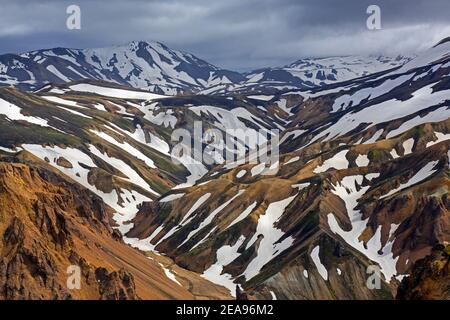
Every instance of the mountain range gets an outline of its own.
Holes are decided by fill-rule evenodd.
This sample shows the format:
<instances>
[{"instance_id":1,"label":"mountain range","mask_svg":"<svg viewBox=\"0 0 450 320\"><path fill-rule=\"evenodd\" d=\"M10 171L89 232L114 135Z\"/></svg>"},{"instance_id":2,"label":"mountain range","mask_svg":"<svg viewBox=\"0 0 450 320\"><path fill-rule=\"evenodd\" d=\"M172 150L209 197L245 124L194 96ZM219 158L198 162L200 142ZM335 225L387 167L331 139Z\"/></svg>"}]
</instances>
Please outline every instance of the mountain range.
<instances>
[{"instance_id":1,"label":"mountain range","mask_svg":"<svg viewBox=\"0 0 450 320\"><path fill-rule=\"evenodd\" d=\"M174 51L158 43L134 42L124 47L86 50L56 49L0 57L0 124L0 299L214 299L341 299L448 298L448 287L433 278L445 279L446 246L450 240L450 104L450 42L445 40L416 57L346 57L305 59L281 68L268 68L244 74L223 70L186 53ZM276 130L280 132L278 171L265 175L275 163L200 163L185 153L174 162L170 154L176 143L170 138L177 128L192 134L197 124L224 133L229 129L241 129L252 135ZM81 266L82 290L70 290L66 287L67 266ZM367 285L368 270L379 270L381 283L376 289ZM250 151L250 142L238 134L235 142ZM440 263L439 271L427 271L436 260ZM429 293L430 283L438 289ZM206 151L206 157L215 158L214 154Z\"/></svg>"},{"instance_id":2,"label":"mountain range","mask_svg":"<svg viewBox=\"0 0 450 320\"><path fill-rule=\"evenodd\" d=\"M102 80L162 94L171 95L183 92L195 92L212 88L216 91L231 87L238 89L244 87L253 87L258 84L265 86L297 88L307 88L347 80L399 66L411 58L400 56L393 58L381 56L363 57L340 57L321 59L308 59L300 60L282 68L267 68L248 73L240 73L219 68L188 53L170 49L163 44L156 42L132 41L128 45L94 49L78 49L58 48L34 51L21 54L6 54L0 56L0 86L13 86L30 91L36 90L48 83L60 84L85 79Z\"/></svg>"}]
</instances>

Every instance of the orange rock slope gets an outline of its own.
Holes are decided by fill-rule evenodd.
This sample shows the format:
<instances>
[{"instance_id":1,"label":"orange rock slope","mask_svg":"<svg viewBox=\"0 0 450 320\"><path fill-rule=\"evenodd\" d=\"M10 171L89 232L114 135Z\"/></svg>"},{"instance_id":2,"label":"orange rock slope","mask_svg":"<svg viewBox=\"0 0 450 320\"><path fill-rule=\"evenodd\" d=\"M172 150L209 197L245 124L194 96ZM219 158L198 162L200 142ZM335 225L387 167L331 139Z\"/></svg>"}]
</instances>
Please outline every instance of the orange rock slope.
<instances>
[{"instance_id":1,"label":"orange rock slope","mask_svg":"<svg viewBox=\"0 0 450 320\"><path fill-rule=\"evenodd\" d=\"M157 256L150 258L123 243L120 236L111 226L110 220L112 211L97 196L48 167L43 163L30 163L30 156L24 154L20 163L13 159L0 159L6 162L0 162L0 299L189 299L228 298L225 289L215 286L193 273L178 268L176 272L178 284L166 276L162 266L168 263L167 259L159 263ZM66 273L71 265L79 266L81 271L80 289L68 289L67 280L72 273Z\"/></svg>"}]
</instances>

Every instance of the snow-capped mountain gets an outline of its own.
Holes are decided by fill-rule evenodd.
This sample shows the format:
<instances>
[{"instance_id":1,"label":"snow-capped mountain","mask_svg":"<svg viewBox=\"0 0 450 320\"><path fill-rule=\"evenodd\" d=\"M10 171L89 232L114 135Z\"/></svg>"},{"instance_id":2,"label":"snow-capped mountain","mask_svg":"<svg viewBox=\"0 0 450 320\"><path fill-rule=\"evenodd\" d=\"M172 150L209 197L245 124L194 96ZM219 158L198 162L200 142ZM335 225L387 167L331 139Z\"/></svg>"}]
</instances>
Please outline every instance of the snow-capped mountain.
<instances>
[{"instance_id":1,"label":"snow-capped mountain","mask_svg":"<svg viewBox=\"0 0 450 320\"><path fill-rule=\"evenodd\" d=\"M75 49L59 48L34 51L17 55L13 54L0 55L0 86L14 86L27 90L34 90L48 83L54 83L59 84L84 79L103 80L148 90L163 94L175 94L182 91L196 91L207 88L213 85L234 83L244 80L243 76L239 73L220 69L188 53L170 49L161 43L155 42L134 41L126 45L94 49Z\"/></svg>"},{"instance_id":2,"label":"snow-capped mountain","mask_svg":"<svg viewBox=\"0 0 450 320\"><path fill-rule=\"evenodd\" d=\"M59 84L85 79L102 80L146 90L161 94L172 95L182 92L224 93L232 91L246 91L259 88L286 89L315 87L348 80L400 66L411 59L407 57L399 56L394 58L382 56L372 57L353 56L316 59L303 59L284 67L260 69L249 73L240 73L219 68L189 53L170 49L163 44L156 42L134 41L126 45L92 49L78 49L58 48L34 51L21 54L10 54L0 55L0 86L12 86L30 91L38 89L48 83Z\"/></svg>"},{"instance_id":3,"label":"snow-capped mountain","mask_svg":"<svg viewBox=\"0 0 450 320\"><path fill-rule=\"evenodd\" d=\"M344 56L342 57L316 58L310 58L299 60L289 65L278 68L269 68L254 71L246 75L248 79L248 83L280 82L285 83L289 83L295 86L315 87L349 80L365 76L397 67L402 65L411 60L410 57L399 56L395 57L379 56Z\"/></svg>"},{"instance_id":4,"label":"snow-capped mountain","mask_svg":"<svg viewBox=\"0 0 450 320\"><path fill-rule=\"evenodd\" d=\"M413 56L400 56L393 57L378 55L380 56L343 56L323 58L307 58L296 61L288 65L281 67L274 67L258 69L244 74L246 80L233 85L225 84L221 84L203 91L209 93L243 92L252 90L255 91L271 89L276 90L302 89L318 87L351 80L357 78L399 67L411 60Z\"/></svg>"}]
</instances>

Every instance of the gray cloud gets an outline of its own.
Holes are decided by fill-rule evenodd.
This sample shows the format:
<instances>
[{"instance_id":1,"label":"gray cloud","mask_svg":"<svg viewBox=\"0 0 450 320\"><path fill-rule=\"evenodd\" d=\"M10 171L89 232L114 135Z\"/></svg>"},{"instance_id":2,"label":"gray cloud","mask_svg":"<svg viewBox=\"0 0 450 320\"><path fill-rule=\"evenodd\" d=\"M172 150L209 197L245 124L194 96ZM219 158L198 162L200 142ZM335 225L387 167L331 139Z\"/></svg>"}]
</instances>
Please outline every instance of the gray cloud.
<instances>
[{"instance_id":1,"label":"gray cloud","mask_svg":"<svg viewBox=\"0 0 450 320\"><path fill-rule=\"evenodd\" d=\"M20 0L16 1L0 0L0 53L17 52L60 46L80 48L106 46L126 43L132 40L153 40L160 41L173 48L188 51L214 64L231 69L251 69L271 65L284 65L302 57L384 53L388 54L409 53L423 50L450 34L450 23L446 15L450 12L450 2L446 0L425 1L391 0L378 1L368 0L319 0L313 1L291 0L164 0L146 1L142 0L120 1L80 0L62 1L52 0L36 1ZM66 30L66 7L70 4L78 4L82 11L82 29L78 31ZM378 4L382 10L382 30L370 31L366 28L366 8L371 4Z\"/></svg>"}]
</instances>

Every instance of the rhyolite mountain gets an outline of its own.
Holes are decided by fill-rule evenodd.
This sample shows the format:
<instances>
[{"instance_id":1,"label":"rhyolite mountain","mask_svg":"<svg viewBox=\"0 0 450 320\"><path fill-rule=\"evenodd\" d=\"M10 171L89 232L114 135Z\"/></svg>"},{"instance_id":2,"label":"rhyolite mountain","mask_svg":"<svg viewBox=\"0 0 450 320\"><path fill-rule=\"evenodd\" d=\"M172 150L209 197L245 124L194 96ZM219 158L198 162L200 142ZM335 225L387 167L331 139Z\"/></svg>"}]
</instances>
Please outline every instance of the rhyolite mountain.
<instances>
[{"instance_id":1,"label":"rhyolite mountain","mask_svg":"<svg viewBox=\"0 0 450 320\"><path fill-rule=\"evenodd\" d=\"M0 88L0 271L0 299L48 298L103 299L165 298L170 299L230 298L236 295L236 285L249 299L386 299L395 297L402 279L402 297L410 297L407 277L420 278L414 265L433 251L436 245L450 240L450 159L450 42L444 41L401 66L342 82L318 84L309 88L278 88L262 84L257 91L245 86L215 94L186 93L175 96L141 90L115 82L89 78L76 81L51 83L34 92L11 88ZM176 143L170 138L174 130L183 129L192 133L196 121L201 121L203 127L223 132L228 129L244 129L250 134L280 130L280 157L277 163L202 164L185 153L174 162L170 155ZM82 265L84 289L74 294L64 288L67 264ZM381 287L376 291L366 286L368 266L379 268L382 276ZM249 147L244 136L235 135L236 143ZM278 164L278 170L267 176L267 172ZM205 152L206 156L218 159L217 154Z\"/></svg>"},{"instance_id":2,"label":"rhyolite mountain","mask_svg":"<svg viewBox=\"0 0 450 320\"><path fill-rule=\"evenodd\" d=\"M171 260L155 253L150 244L135 237L123 237L133 226L132 220L142 206L155 200L172 189L192 186L212 167L191 161L187 155L176 162L172 161L170 152L175 142L171 141L171 132L177 128L192 130L194 121L202 121L204 126L223 130L230 120L251 131L268 130L277 124L281 126L283 120L273 119L253 103L237 98L194 96L169 97L98 81L85 81L44 88L35 94L12 88L0 88L0 268L0 299L229 299L233 297L228 290L203 278L199 274L178 266ZM65 284L67 277L66 269L71 265L80 266L83 275L82 290L69 290ZM219 119L204 113L213 111ZM125 244L141 249L143 253Z\"/></svg>"},{"instance_id":3,"label":"rhyolite mountain","mask_svg":"<svg viewBox=\"0 0 450 320\"><path fill-rule=\"evenodd\" d=\"M213 282L224 285L231 291L238 284L248 296L258 299L378 299L392 298L401 279L407 276L415 262L429 254L436 244L450 240L449 164L450 86L450 42L443 42L397 69L312 91L287 90L271 95L247 95L250 99L273 115L285 121L280 145L281 155L279 171L274 175L261 174L273 164L267 163L217 166L195 185L185 189L171 191L168 195L141 208L133 221L135 225L127 235L147 242L173 259L179 265L202 274ZM383 279L380 290L372 290L367 285L367 268L372 265L380 268Z\"/></svg>"},{"instance_id":4,"label":"rhyolite mountain","mask_svg":"<svg viewBox=\"0 0 450 320\"><path fill-rule=\"evenodd\" d=\"M196 92L211 88L215 91L234 90L241 88L260 86L306 88L347 80L386 70L403 64L410 59L400 56L392 58L380 56L358 57L342 57L300 60L282 68L268 68L248 73L240 73L219 68L189 53L171 49L163 44L156 42L134 41L126 45L92 49L81 49L58 48L33 51L21 54L8 54L0 55L0 86L11 86L30 91L38 89L48 83L59 84L85 79L102 80L148 90L156 93L171 95L182 92Z\"/></svg>"}]
</instances>

